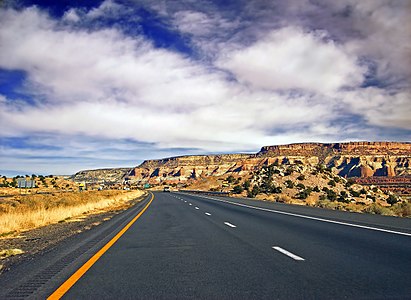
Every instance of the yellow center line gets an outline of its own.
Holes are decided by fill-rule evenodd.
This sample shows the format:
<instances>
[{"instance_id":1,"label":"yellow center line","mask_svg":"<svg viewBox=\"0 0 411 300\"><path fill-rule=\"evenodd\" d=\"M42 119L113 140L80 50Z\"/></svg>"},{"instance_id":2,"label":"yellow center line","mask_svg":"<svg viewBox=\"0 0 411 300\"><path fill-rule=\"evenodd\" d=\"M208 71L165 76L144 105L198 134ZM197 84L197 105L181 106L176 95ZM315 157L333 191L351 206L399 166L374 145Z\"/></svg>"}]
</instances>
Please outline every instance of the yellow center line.
<instances>
[{"instance_id":1,"label":"yellow center line","mask_svg":"<svg viewBox=\"0 0 411 300\"><path fill-rule=\"evenodd\" d=\"M56 290L46 299L51 300L59 299L80 279L107 250L126 232L141 215L145 212L152 202L154 198L154 194L151 193L151 198L149 202L138 215L137 215L119 232L106 244L95 254L85 263L73 274Z\"/></svg>"}]
</instances>

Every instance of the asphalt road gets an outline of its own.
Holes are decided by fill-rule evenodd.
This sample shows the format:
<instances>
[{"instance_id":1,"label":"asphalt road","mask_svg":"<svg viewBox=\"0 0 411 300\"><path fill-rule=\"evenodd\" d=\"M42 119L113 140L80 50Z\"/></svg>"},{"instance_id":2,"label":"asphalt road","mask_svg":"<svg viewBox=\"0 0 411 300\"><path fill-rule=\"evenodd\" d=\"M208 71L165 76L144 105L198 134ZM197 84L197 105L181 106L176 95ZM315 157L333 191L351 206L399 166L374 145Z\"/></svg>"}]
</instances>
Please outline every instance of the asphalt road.
<instances>
[{"instance_id":1,"label":"asphalt road","mask_svg":"<svg viewBox=\"0 0 411 300\"><path fill-rule=\"evenodd\" d=\"M388 299L392 298L411 299L411 219L405 219L348 213L248 200L242 200L177 193L155 193L153 202L134 224L126 231L64 295L63 299ZM77 261L61 271L42 288L43 293L55 291L81 264ZM36 292L31 297L36 298L40 292ZM123 223L118 229L125 227Z\"/></svg>"}]
</instances>

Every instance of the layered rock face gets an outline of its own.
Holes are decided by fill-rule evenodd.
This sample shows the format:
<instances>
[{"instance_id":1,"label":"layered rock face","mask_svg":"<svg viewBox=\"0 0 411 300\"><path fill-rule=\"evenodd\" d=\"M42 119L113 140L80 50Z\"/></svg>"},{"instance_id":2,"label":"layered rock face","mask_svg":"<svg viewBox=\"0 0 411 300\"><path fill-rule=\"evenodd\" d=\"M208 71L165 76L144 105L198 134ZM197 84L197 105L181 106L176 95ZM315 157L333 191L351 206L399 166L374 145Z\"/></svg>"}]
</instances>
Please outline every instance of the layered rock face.
<instances>
[{"instance_id":1,"label":"layered rock face","mask_svg":"<svg viewBox=\"0 0 411 300\"><path fill-rule=\"evenodd\" d=\"M160 160L149 160L144 162L139 166L131 170L127 175L132 181L139 183L159 183L163 182L172 183L184 182L194 179L198 179L211 176L233 175L246 176L259 169L264 165L269 165L275 163L281 164L296 163L312 166L322 164L332 169L337 174L344 177L394 176L411 175L411 143L385 142L351 142L349 143L331 143L327 144L315 143L308 143L272 146L262 147L261 151L255 154L236 154L174 157Z\"/></svg>"},{"instance_id":2,"label":"layered rock face","mask_svg":"<svg viewBox=\"0 0 411 300\"><path fill-rule=\"evenodd\" d=\"M132 169L130 168L114 168L112 169L107 169L87 170L81 171L72 176L72 179L76 182L102 182L117 183L121 183L123 179Z\"/></svg>"}]
</instances>

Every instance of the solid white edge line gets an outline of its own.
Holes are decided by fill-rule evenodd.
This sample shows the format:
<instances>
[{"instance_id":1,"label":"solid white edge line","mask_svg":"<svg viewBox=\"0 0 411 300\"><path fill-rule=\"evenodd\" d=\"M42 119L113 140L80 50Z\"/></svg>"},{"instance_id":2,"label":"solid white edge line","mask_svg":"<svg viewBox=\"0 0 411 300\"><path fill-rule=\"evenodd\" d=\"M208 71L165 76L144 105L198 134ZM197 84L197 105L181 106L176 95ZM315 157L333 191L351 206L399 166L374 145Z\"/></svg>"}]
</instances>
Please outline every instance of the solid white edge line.
<instances>
[{"instance_id":1,"label":"solid white edge line","mask_svg":"<svg viewBox=\"0 0 411 300\"><path fill-rule=\"evenodd\" d=\"M272 248L278 251L287 256L288 256L297 261L304 261L305 259L290 252L278 246L273 246Z\"/></svg>"},{"instance_id":2,"label":"solid white edge line","mask_svg":"<svg viewBox=\"0 0 411 300\"><path fill-rule=\"evenodd\" d=\"M235 228L236 228L236 225L234 225L228 222L224 222L224 224L230 227Z\"/></svg>"},{"instance_id":3,"label":"solid white edge line","mask_svg":"<svg viewBox=\"0 0 411 300\"><path fill-rule=\"evenodd\" d=\"M324 222L342 225L348 226L365 229L395 234L411 237L411 233L407 233L396 231L373 227L343 222L326 219L315 217L308 216L292 213L274 210L264 208L256 207L239 203L223 200L208 197L200 196L196 195L196 196L216 201L227 203L234 205L245 207L253 209L265 211L275 213L292 216L297 217L314 220Z\"/></svg>"},{"instance_id":4,"label":"solid white edge line","mask_svg":"<svg viewBox=\"0 0 411 300\"><path fill-rule=\"evenodd\" d=\"M207 212L206 211L205 215L210 216L211 216L211 214Z\"/></svg>"}]
</instances>

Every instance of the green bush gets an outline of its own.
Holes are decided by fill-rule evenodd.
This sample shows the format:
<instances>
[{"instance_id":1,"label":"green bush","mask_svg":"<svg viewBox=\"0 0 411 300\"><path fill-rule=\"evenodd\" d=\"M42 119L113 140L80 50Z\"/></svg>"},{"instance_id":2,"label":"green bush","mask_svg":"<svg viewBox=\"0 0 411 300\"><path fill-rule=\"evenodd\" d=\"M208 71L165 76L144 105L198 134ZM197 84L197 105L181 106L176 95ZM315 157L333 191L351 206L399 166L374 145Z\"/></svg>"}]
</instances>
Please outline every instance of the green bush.
<instances>
[{"instance_id":1,"label":"green bush","mask_svg":"<svg viewBox=\"0 0 411 300\"><path fill-rule=\"evenodd\" d=\"M301 175L297 177L297 180L301 180L299 181L305 180L305 176L301 174Z\"/></svg>"},{"instance_id":2,"label":"green bush","mask_svg":"<svg viewBox=\"0 0 411 300\"><path fill-rule=\"evenodd\" d=\"M374 203L376 200L375 196L369 195L367 195L366 198L371 199Z\"/></svg>"},{"instance_id":3,"label":"green bush","mask_svg":"<svg viewBox=\"0 0 411 300\"><path fill-rule=\"evenodd\" d=\"M390 194L386 200L388 204L393 205L397 203L398 202L398 198L394 195Z\"/></svg>"},{"instance_id":4,"label":"green bush","mask_svg":"<svg viewBox=\"0 0 411 300\"><path fill-rule=\"evenodd\" d=\"M255 198L255 196L257 196L260 192L260 191L259 187L255 185L256 186L253 186L252 190L247 192L247 197L251 198Z\"/></svg>"},{"instance_id":5,"label":"green bush","mask_svg":"<svg viewBox=\"0 0 411 300\"><path fill-rule=\"evenodd\" d=\"M249 189L251 185L250 181L248 180L246 180L243 185L244 189L249 190Z\"/></svg>"},{"instance_id":6,"label":"green bush","mask_svg":"<svg viewBox=\"0 0 411 300\"><path fill-rule=\"evenodd\" d=\"M327 199L331 201L335 201L337 199L337 195L336 192L330 189L329 189L326 191Z\"/></svg>"},{"instance_id":7,"label":"green bush","mask_svg":"<svg viewBox=\"0 0 411 300\"><path fill-rule=\"evenodd\" d=\"M302 190L305 189L305 185L301 183L298 183L296 186L297 188Z\"/></svg>"},{"instance_id":8,"label":"green bush","mask_svg":"<svg viewBox=\"0 0 411 300\"><path fill-rule=\"evenodd\" d=\"M294 171L294 169L290 167L291 168L287 168L284 174L286 176L287 176L291 175Z\"/></svg>"},{"instance_id":9,"label":"green bush","mask_svg":"<svg viewBox=\"0 0 411 300\"><path fill-rule=\"evenodd\" d=\"M336 186L336 182L334 180L330 180L328 183L329 186L334 187Z\"/></svg>"},{"instance_id":10,"label":"green bush","mask_svg":"<svg viewBox=\"0 0 411 300\"><path fill-rule=\"evenodd\" d=\"M360 193L351 189L349 191L351 195L351 196L356 197L360 197Z\"/></svg>"},{"instance_id":11,"label":"green bush","mask_svg":"<svg viewBox=\"0 0 411 300\"><path fill-rule=\"evenodd\" d=\"M348 194L347 195L346 191L341 191L340 194L337 199L338 202L349 203Z\"/></svg>"},{"instance_id":12,"label":"green bush","mask_svg":"<svg viewBox=\"0 0 411 300\"><path fill-rule=\"evenodd\" d=\"M301 191L297 194L297 198L300 199L306 199L311 193L311 189L309 188L307 189L306 189L302 191Z\"/></svg>"},{"instance_id":13,"label":"green bush","mask_svg":"<svg viewBox=\"0 0 411 300\"><path fill-rule=\"evenodd\" d=\"M282 188L278 186L273 186L271 190L271 193L279 194L282 193Z\"/></svg>"},{"instance_id":14,"label":"green bush","mask_svg":"<svg viewBox=\"0 0 411 300\"><path fill-rule=\"evenodd\" d=\"M288 188L294 188L294 184L293 181L289 180L287 180L286 179L285 184Z\"/></svg>"},{"instance_id":15,"label":"green bush","mask_svg":"<svg viewBox=\"0 0 411 300\"><path fill-rule=\"evenodd\" d=\"M229 175L226 180L227 182L231 184L232 183L234 183L235 179L232 175Z\"/></svg>"},{"instance_id":16,"label":"green bush","mask_svg":"<svg viewBox=\"0 0 411 300\"><path fill-rule=\"evenodd\" d=\"M245 189L241 186L239 185L235 185L237 186L234 186L233 191L233 193L237 194L241 194L244 190Z\"/></svg>"}]
</instances>

